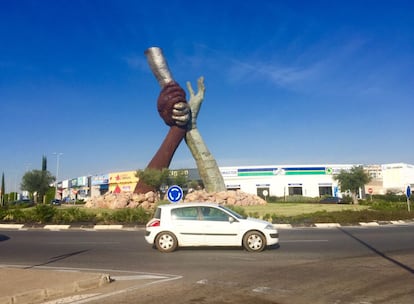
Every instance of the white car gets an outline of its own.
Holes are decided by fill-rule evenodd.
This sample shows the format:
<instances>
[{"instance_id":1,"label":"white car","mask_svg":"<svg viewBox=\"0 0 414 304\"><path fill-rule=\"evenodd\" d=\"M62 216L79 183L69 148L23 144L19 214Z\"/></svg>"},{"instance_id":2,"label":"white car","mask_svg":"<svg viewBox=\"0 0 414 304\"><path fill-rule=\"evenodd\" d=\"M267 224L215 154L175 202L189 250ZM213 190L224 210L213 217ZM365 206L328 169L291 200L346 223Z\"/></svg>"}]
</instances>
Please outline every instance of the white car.
<instances>
[{"instance_id":1,"label":"white car","mask_svg":"<svg viewBox=\"0 0 414 304\"><path fill-rule=\"evenodd\" d=\"M242 246L247 250L251 252L261 252L266 246L278 244L278 232L271 223L258 219L250 218L246 218L231 210L221 205L210 203L180 203L176 204L160 205L156 210L154 218L149 221L146 226L146 234L145 238L148 243L154 245L160 252L171 252L180 246Z\"/></svg>"}]
</instances>

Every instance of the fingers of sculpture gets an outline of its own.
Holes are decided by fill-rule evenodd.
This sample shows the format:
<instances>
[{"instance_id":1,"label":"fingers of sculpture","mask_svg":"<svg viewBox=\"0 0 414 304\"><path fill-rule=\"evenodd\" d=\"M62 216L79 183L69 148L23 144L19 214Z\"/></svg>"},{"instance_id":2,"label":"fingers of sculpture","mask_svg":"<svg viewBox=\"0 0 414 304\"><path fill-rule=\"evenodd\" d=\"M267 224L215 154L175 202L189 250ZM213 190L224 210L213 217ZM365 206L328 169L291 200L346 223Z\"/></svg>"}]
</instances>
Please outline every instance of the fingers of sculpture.
<instances>
[{"instance_id":1,"label":"fingers of sculpture","mask_svg":"<svg viewBox=\"0 0 414 304\"><path fill-rule=\"evenodd\" d=\"M186 95L184 90L176 83L172 82L163 87L161 91L157 102L157 106L159 113L161 117L167 125L171 126L175 125L182 126L186 125L190 118L190 114L189 106L186 102Z\"/></svg>"},{"instance_id":2,"label":"fingers of sculpture","mask_svg":"<svg viewBox=\"0 0 414 304\"><path fill-rule=\"evenodd\" d=\"M183 126L187 125L187 124L190 119L190 106L185 102L179 102L174 105L172 113L172 117L175 121L175 123L179 126Z\"/></svg>"}]
</instances>

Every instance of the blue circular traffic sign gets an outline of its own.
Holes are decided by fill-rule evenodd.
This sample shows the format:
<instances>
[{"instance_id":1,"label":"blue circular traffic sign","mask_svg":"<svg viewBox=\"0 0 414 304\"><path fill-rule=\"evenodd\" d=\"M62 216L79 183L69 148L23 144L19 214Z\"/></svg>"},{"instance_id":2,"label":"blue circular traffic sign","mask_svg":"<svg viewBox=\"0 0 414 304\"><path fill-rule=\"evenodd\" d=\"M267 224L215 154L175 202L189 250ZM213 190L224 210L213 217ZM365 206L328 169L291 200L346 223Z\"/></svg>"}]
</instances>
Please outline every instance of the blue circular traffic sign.
<instances>
[{"instance_id":1,"label":"blue circular traffic sign","mask_svg":"<svg viewBox=\"0 0 414 304\"><path fill-rule=\"evenodd\" d=\"M406 189L406 194L407 198L410 198L411 194L411 189L409 184Z\"/></svg>"},{"instance_id":2,"label":"blue circular traffic sign","mask_svg":"<svg viewBox=\"0 0 414 304\"><path fill-rule=\"evenodd\" d=\"M183 192L182 188L176 185L175 185L168 187L167 196L168 200L172 203L175 203L179 201L183 198Z\"/></svg>"}]
</instances>

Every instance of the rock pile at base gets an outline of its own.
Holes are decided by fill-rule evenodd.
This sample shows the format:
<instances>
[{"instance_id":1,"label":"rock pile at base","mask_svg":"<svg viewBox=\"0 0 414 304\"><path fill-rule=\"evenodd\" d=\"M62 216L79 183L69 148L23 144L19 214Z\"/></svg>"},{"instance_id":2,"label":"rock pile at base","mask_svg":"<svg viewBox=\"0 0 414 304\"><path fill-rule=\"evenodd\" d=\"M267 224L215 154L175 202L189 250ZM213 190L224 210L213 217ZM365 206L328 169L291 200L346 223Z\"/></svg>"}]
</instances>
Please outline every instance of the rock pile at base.
<instances>
[{"instance_id":1,"label":"rock pile at base","mask_svg":"<svg viewBox=\"0 0 414 304\"><path fill-rule=\"evenodd\" d=\"M90 208L104 208L113 209L132 208L136 208L141 207L145 209L154 209L156 203L159 199L157 193L153 192L149 192L144 194L126 193L108 193L104 195L97 197L91 198L86 202L85 207Z\"/></svg>"},{"instance_id":2,"label":"rock pile at base","mask_svg":"<svg viewBox=\"0 0 414 304\"><path fill-rule=\"evenodd\" d=\"M111 209L134 208L141 207L145 209L154 209L156 204L160 199L157 193L149 192L145 194L123 193L110 193L90 199L86 202L85 207L90 208L106 208ZM199 190L187 194L184 199L184 202L209 202L227 205L245 206L256 205L265 205L266 201L255 195L245 193L239 190L232 190L213 193L208 193L204 190Z\"/></svg>"},{"instance_id":3,"label":"rock pile at base","mask_svg":"<svg viewBox=\"0 0 414 304\"><path fill-rule=\"evenodd\" d=\"M258 196L246 193L239 190L231 190L219 192L212 193L208 193L204 190L199 190L187 194L184 200L186 202L210 202L222 204L227 205L246 206L255 205L265 205L266 201Z\"/></svg>"}]
</instances>

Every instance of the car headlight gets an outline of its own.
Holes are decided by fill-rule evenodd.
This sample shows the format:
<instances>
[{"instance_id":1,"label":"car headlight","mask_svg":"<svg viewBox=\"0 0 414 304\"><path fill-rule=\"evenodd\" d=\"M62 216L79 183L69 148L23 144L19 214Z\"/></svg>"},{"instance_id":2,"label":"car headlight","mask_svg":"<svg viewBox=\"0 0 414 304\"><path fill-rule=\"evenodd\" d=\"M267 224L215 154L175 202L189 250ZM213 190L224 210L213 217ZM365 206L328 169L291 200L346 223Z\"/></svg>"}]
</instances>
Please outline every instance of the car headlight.
<instances>
[{"instance_id":1,"label":"car headlight","mask_svg":"<svg viewBox=\"0 0 414 304\"><path fill-rule=\"evenodd\" d=\"M266 225L264 229L274 230L275 229L273 225L271 224L267 224L269 225Z\"/></svg>"}]
</instances>

